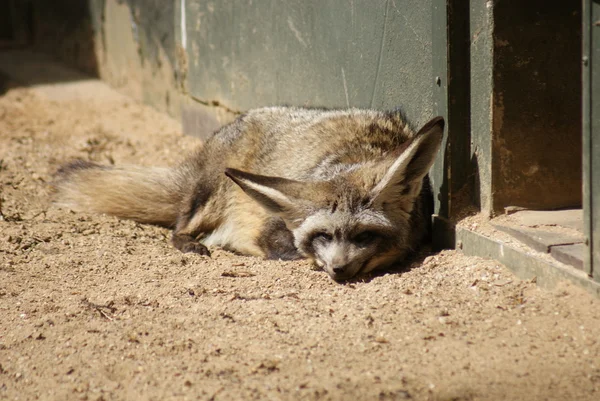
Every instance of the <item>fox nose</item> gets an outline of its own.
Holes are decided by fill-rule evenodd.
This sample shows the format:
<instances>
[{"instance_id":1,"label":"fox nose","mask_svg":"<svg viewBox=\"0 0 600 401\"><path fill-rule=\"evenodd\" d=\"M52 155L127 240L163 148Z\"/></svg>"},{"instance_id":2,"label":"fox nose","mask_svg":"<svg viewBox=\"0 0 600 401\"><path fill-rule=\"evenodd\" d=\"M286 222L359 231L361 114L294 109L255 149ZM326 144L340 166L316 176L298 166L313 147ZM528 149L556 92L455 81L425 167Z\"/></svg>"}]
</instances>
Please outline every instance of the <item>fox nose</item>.
<instances>
[{"instance_id":1,"label":"fox nose","mask_svg":"<svg viewBox=\"0 0 600 401\"><path fill-rule=\"evenodd\" d=\"M342 265L336 265L331 268L332 273L331 276L334 280L338 281L342 281L347 279L351 277L353 275L351 271L351 269L349 269L350 264L344 264Z\"/></svg>"},{"instance_id":2,"label":"fox nose","mask_svg":"<svg viewBox=\"0 0 600 401\"><path fill-rule=\"evenodd\" d=\"M332 269L335 274L341 274L345 272L347 265L336 265L338 266L334 266Z\"/></svg>"}]
</instances>

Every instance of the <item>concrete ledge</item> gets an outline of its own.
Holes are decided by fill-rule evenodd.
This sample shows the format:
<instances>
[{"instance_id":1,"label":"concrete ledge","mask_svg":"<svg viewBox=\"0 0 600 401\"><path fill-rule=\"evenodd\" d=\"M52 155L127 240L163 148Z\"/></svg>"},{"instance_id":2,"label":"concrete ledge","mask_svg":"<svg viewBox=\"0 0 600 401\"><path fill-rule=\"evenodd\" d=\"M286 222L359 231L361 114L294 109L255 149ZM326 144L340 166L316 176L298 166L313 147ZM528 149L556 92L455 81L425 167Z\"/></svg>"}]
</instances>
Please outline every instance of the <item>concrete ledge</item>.
<instances>
[{"instance_id":1,"label":"concrete ledge","mask_svg":"<svg viewBox=\"0 0 600 401\"><path fill-rule=\"evenodd\" d=\"M546 254L540 253L525 247L519 248L462 227L456 227L456 248L461 249L466 255L470 255L494 259L508 267L519 279L530 280L535 279L538 285L545 288L552 288L562 281L568 280L585 289L600 299L600 283L596 282L585 273L570 266L561 263L553 259Z\"/></svg>"}]
</instances>

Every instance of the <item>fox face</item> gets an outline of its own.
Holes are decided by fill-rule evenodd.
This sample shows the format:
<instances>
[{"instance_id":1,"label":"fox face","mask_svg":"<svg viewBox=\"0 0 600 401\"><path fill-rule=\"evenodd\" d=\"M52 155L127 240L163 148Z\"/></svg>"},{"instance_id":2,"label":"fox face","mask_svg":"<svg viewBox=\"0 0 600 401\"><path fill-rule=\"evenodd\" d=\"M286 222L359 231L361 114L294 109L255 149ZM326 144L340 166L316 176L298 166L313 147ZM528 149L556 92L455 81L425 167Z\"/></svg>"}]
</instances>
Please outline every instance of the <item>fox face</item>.
<instances>
[{"instance_id":1,"label":"fox face","mask_svg":"<svg viewBox=\"0 0 600 401\"><path fill-rule=\"evenodd\" d=\"M295 245L301 253L310 258L336 281L348 279L360 273L366 273L377 268L383 268L400 259L404 250L402 245L404 241L403 236L407 230L397 227L380 211L365 207L361 210L351 211L322 209L308 217L297 229L292 230L295 240Z\"/></svg>"},{"instance_id":2,"label":"fox face","mask_svg":"<svg viewBox=\"0 0 600 401\"><path fill-rule=\"evenodd\" d=\"M335 174L329 180L318 179L301 181L280 177L265 176L227 168L225 174L241 187L243 191L274 216L280 217L293 235L294 245L301 254L311 259L336 281L346 280L358 274L389 266L403 259L415 245L413 228L425 226L428 216L420 216L415 206L421 195L422 185L440 147L444 126L444 120L438 117L427 124L407 143L400 148L391 150L380 158L354 164L328 166ZM415 219L423 220L415 225Z\"/></svg>"}]
</instances>

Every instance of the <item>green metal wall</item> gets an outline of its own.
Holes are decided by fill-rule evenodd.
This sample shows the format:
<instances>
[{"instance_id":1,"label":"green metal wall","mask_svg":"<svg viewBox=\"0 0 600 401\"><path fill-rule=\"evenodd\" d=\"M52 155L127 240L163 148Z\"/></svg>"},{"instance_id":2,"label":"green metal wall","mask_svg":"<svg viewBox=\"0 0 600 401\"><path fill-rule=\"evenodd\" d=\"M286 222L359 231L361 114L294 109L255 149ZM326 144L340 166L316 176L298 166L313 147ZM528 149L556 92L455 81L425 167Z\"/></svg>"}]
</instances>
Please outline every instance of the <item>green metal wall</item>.
<instances>
[{"instance_id":1,"label":"green metal wall","mask_svg":"<svg viewBox=\"0 0 600 401\"><path fill-rule=\"evenodd\" d=\"M178 4L178 14L184 23L179 33L179 41L184 48L187 59L186 86L192 96L208 104L215 101L234 110L244 110L259 106L281 104L338 107L356 106L383 109L402 107L410 121L417 125L424 123L432 115L432 49L431 0L293 0L289 1L263 0L228 1L181 0Z\"/></svg>"}]
</instances>

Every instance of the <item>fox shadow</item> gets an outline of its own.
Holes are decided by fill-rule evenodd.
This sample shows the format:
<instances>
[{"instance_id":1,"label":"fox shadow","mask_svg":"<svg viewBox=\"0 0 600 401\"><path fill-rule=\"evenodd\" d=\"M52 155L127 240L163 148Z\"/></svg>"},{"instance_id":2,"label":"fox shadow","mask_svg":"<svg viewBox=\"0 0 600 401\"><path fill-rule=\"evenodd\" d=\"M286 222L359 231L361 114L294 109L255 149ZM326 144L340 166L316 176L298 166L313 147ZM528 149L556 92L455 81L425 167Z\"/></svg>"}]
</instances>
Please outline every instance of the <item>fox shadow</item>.
<instances>
[{"instance_id":1,"label":"fox shadow","mask_svg":"<svg viewBox=\"0 0 600 401\"><path fill-rule=\"evenodd\" d=\"M413 270L420 268L428 257L439 253L439 251L434 250L431 244L423 245L415 252L402 261L388 268L374 271L362 275L356 276L347 280L338 283L342 285L346 285L360 283L369 283L376 278L388 275L398 275L400 276Z\"/></svg>"}]
</instances>

